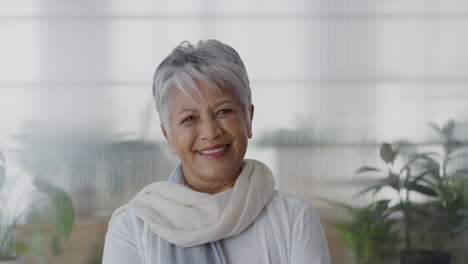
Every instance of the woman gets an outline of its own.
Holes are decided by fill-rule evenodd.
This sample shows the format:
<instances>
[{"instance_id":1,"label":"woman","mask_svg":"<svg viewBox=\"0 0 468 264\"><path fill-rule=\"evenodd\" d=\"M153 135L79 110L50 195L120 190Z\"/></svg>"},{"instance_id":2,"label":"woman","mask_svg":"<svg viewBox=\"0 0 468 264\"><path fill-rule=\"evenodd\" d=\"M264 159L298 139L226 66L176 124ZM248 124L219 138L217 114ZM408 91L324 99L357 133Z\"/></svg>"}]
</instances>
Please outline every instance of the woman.
<instances>
[{"instance_id":1,"label":"woman","mask_svg":"<svg viewBox=\"0 0 468 264\"><path fill-rule=\"evenodd\" d=\"M157 182L146 187L131 201L114 212L107 231L103 264L143 263L160 264L175 263L293 263L331 264L326 240L317 213L308 203L300 199L274 190L274 178L267 165L255 160L243 160L251 136L252 120L254 114L248 77L242 60L233 48L216 40L201 41L195 46L185 41L176 47L158 67L154 76L153 93L161 123L161 128L173 154L178 156L181 162L166 182Z\"/></svg>"}]
</instances>

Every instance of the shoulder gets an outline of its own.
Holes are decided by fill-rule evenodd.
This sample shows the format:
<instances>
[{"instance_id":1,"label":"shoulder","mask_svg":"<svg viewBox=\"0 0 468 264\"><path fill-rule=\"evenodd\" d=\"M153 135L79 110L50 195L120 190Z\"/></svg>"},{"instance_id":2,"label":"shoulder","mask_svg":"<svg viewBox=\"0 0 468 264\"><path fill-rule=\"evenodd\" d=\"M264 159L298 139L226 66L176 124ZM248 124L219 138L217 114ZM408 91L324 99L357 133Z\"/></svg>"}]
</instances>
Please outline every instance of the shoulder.
<instances>
[{"instance_id":1,"label":"shoulder","mask_svg":"<svg viewBox=\"0 0 468 264\"><path fill-rule=\"evenodd\" d=\"M306 218L314 222L320 222L319 217L314 207L307 201L301 198L279 191L275 191L272 199L265 209L277 217L280 217L287 221L291 226L299 220Z\"/></svg>"},{"instance_id":2,"label":"shoulder","mask_svg":"<svg viewBox=\"0 0 468 264\"><path fill-rule=\"evenodd\" d=\"M271 203L274 205L280 203L285 203L289 205L290 206L297 208L303 208L309 206L309 202L299 197L289 194L276 190L275 189Z\"/></svg>"},{"instance_id":3,"label":"shoulder","mask_svg":"<svg viewBox=\"0 0 468 264\"><path fill-rule=\"evenodd\" d=\"M113 215L109 223L105 239L103 258L103 264L108 264L133 263L137 264L142 263L141 244L139 237L141 237L141 226L138 219L130 212L126 210L122 210L117 214Z\"/></svg>"},{"instance_id":4,"label":"shoulder","mask_svg":"<svg viewBox=\"0 0 468 264\"><path fill-rule=\"evenodd\" d=\"M267 228L268 233L273 233L278 245L278 249L281 255L285 256L289 263L302 263L327 264L331 263L326 238L317 212L310 202L295 196L277 191L275 191L273 198L263 211L260 220Z\"/></svg>"},{"instance_id":5,"label":"shoulder","mask_svg":"<svg viewBox=\"0 0 468 264\"><path fill-rule=\"evenodd\" d=\"M136 216L131 210L123 210L117 214L114 214L109 222L109 224L107 232L107 236L121 237L125 237L129 238L136 237L142 232L144 225L143 221Z\"/></svg>"},{"instance_id":6,"label":"shoulder","mask_svg":"<svg viewBox=\"0 0 468 264\"><path fill-rule=\"evenodd\" d=\"M307 201L298 197L278 191L275 191L272 199L269 204L265 207L260 216L257 220L265 224L283 236L288 237L297 231L303 228L321 228L320 218L314 207Z\"/></svg>"},{"instance_id":7,"label":"shoulder","mask_svg":"<svg viewBox=\"0 0 468 264\"><path fill-rule=\"evenodd\" d=\"M272 201L272 207L280 208L288 215L287 226L289 230L289 238L287 236L289 257L290 263L303 263L326 264L330 264L331 262L327 240L318 214L314 207L307 201L297 197L279 192L278 192Z\"/></svg>"}]
</instances>

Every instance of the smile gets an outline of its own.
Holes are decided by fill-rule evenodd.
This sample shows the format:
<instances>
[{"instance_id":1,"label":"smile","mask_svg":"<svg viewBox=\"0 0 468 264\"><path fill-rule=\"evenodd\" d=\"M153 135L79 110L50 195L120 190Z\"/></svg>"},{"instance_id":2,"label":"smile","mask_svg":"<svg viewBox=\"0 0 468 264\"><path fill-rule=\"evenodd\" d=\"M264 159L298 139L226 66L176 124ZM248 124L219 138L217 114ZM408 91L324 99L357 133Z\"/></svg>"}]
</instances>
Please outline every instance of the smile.
<instances>
[{"instance_id":1,"label":"smile","mask_svg":"<svg viewBox=\"0 0 468 264\"><path fill-rule=\"evenodd\" d=\"M210 159L218 158L224 155L229 146L230 145L224 145L224 146L217 147L219 146L214 146L218 148L208 148L204 150L201 150L195 152L199 154L202 156L202 157Z\"/></svg>"}]
</instances>

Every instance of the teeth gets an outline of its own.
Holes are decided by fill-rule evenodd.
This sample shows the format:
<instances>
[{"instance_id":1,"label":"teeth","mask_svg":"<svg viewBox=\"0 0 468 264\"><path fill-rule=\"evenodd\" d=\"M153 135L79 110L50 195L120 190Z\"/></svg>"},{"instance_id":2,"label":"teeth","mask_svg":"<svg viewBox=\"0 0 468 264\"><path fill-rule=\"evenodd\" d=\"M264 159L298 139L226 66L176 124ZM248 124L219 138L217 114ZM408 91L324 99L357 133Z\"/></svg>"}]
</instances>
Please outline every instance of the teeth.
<instances>
[{"instance_id":1,"label":"teeth","mask_svg":"<svg viewBox=\"0 0 468 264\"><path fill-rule=\"evenodd\" d=\"M211 154L223 151L227 148L227 146L223 146L225 147L222 147L218 149L211 150L201 151L203 150L198 151L199 153L204 154Z\"/></svg>"}]
</instances>

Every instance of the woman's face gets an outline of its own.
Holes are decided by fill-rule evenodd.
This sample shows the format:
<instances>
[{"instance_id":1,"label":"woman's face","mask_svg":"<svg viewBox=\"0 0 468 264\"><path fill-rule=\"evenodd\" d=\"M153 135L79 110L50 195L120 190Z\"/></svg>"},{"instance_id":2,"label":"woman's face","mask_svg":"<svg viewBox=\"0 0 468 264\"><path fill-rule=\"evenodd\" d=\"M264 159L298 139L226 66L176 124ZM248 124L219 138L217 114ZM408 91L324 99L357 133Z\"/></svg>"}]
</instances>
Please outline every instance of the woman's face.
<instances>
[{"instance_id":1,"label":"woman's face","mask_svg":"<svg viewBox=\"0 0 468 264\"><path fill-rule=\"evenodd\" d=\"M174 89L173 93L170 97L170 109L169 118L170 136L162 126L164 134L170 146L179 157L182 163L184 175L190 186L194 182L201 186L207 185L208 191L211 186L214 192L215 187L230 183L233 185L242 168L242 164L250 136L251 137L249 120L247 120L244 108L236 97L226 88L220 87L222 93L218 93L209 89L206 85L196 82L202 95L193 97L186 95L178 89ZM253 116L253 106L251 106L250 116Z\"/></svg>"}]
</instances>

